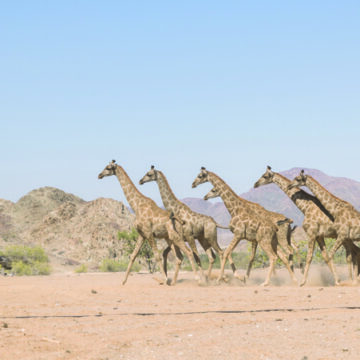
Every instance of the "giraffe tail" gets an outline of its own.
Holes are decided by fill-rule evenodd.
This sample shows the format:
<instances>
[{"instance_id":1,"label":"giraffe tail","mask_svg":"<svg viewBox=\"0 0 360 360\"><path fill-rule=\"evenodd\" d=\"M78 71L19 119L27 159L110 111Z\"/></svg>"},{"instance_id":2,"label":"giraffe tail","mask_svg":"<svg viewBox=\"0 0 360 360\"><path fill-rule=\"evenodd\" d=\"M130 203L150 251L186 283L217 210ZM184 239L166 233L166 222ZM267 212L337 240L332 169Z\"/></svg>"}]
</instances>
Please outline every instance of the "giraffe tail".
<instances>
[{"instance_id":1,"label":"giraffe tail","mask_svg":"<svg viewBox=\"0 0 360 360\"><path fill-rule=\"evenodd\" d=\"M169 217L172 223L174 230L177 232L175 224L175 221L179 222L181 226L182 225L186 224L185 223L185 221L184 221L179 218L172 212L170 212L170 216Z\"/></svg>"},{"instance_id":2,"label":"giraffe tail","mask_svg":"<svg viewBox=\"0 0 360 360\"><path fill-rule=\"evenodd\" d=\"M216 222L216 227L219 228L228 230L231 228L223 226L217 223Z\"/></svg>"},{"instance_id":3,"label":"giraffe tail","mask_svg":"<svg viewBox=\"0 0 360 360\"><path fill-rule=\"evenodd\" d=\"M286 223L288 224L292 224L293 222L293 220L288 218L285 218L285 219L277 221L277 225L280 226Z\"/></svg>"}]
</instances>

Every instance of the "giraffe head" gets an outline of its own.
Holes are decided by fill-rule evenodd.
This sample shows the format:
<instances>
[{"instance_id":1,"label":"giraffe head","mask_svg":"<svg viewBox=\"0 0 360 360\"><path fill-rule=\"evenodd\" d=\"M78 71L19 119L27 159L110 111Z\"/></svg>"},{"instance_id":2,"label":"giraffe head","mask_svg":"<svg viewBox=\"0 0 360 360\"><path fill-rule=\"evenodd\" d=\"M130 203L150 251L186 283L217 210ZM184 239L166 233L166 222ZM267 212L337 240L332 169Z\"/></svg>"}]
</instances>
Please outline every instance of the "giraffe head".
<instances>
[{"instance_id":1,"label":"giraffe head","mask_svg":"<svg viewBox=\"0 0 360 360\"><path fill-rule=\"evenodd\" d=\"M102 179L103 177L115 175L115 173L117 165L115 160L112 160L104 169L98 176L98 179Z\"/></svg>"},{"instance_id":2,"label":"giraffe head","mask_svg":"<svg viewBox=\"0 0 360 360\"><path fill-rule=\"evenodd\" d=\"M304 174L304 170L301 170L300 174L293 179L293 181L289 184L288 189L293 189L291 188L297 187L306 186L307 175Z\"/></svg>"},{"instance_id":3,"label":"giraffe head","mask_svg":"<svg viewBox=\"0 0 360 360\"><path fill-rule=\"evenodd\" d=\"M150 170L140 179L139 184L141 185L147 182L156 181L157 179L157 169L156 171L154 165L152 165Z\"/></svg>"},{"instance_id":4,"label":"giraffe head","mask_svg":"<svg viewBox=\"0 0 360 360\"><path fill-rule=\"evenodd\" d=\"M217 188L213 187L204 197L203 199L206 200L213 198L219 197L220 196L220 192L219 191Z\"/></svg>"},{"instance_id":5,"label":"giraffe head","mask_svg":"<svg viewBox=\"0 0 360 360\"><path fill-rule=\"evenodd\" d=\"M270 166L267 166L266 172L264 173L254 185L254 188L257 188L263 185L265 185L269 184L273 182L273 178L274 174L272 171Z\"/></svg>"},{"instance_id":6,"label":"giraffe head","mask_svg":"<svg viewBox=\"0 0 360 360\"><path fill-rule=\"evenodd\" d=\"M195 179L192 184L192 188L195 188L200 184L204 183L208 181L208 173L205 167L201 167L201 170L199 174Z\"/></svg>"}]
</instances>

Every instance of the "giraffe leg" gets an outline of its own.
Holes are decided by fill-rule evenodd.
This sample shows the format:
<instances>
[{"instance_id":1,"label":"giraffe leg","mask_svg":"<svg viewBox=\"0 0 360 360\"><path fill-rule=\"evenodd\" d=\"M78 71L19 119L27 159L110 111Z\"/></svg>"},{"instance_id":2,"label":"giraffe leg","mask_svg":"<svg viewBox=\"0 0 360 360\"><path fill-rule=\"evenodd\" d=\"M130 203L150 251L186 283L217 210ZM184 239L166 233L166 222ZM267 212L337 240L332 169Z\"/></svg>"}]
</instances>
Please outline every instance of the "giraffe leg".
<instances>
[{"instance_id":1,"label":"giraffe leg","mask_svg":"<svg viewBox=\"0 0 360 360\"><path fill-rule=\"evenodd\" d=\"M204 230L204 235L203 233L202 239L198 239L205 249L204 245L205 246L210 248L210 247L216 251L219 256L220 262L222 260L224 252L220 247L217 240L217 228L215 223L213 222L209 222L205 225ZM209 267L207 275L209 279L210 278L213 265L216 259L216 255L214 253L212 249L211 252L209 250L207 253L209 261ZM234 267L232 258L229 255L229 261L231 265L234 272Z\"/></svg>"},{"instance_id":2,"label":"giraffe leg","mask_svg":"<svg viewBox=\"0 0 360 360\"><path fill-rule=\"evenodd\" d=\"M303 277L302 282L301 280L300 286L304 286L307 280L308 276L309 269L312 261L316 238L313 236L314 237L309 237L308 248L307 252L306 261Z\"/></svg>"},{"instance_id":3,"label":"giraffe leg","mask_svg":"<svg viewBox=\"0 0 360 360\"><path fill-rule=\"evenodd\" d=\"M265 281L259 286L267 286L269 285L271 276L274 270L277 257L272 255L268 255L269 259L269 267Z\"/></svg>"},{"instance_id":4,"label":"giraffe leg","mask_svg":"<svg viewBox=\"0 0 360 360\"><path fill-rule=\"evenodd\" d=\"M180 230L174 229L173 224L170 222L167 223L167 228L170 240L172 241L174 245L175 245L186 254L190 262L195 278L199 281L200 281L194 259L194 254L186 245L182 234ZM200 268L200 273L201 279L203 278L203 274L201 266ZM180 225L176 224L177 228Z\"/></svg>"},{"instance_id":5,"label":"giraffe leg","mask_svg":"<svg viewBox=\"0 0 360 360\"><path fill-rule=\"evenodd\" d=\"M125 277L122 283L124 285L126 284L131 268L142 246L144 242L144 239L140 234L137 240L136 245L130 257L130 261L127 268L125 275Z\"/></svg>"},{"instance_id":6,"label":"giraffe leg","mask_svg":"<svg viewBox=\"0 0 360 360\"><path fill-rule=\"evenodd\" d=\"M181 264L183 260L183 256L179 248L176 246L172 244L172 250L174 251L176 258L176 266L174 275L173 279L171 283L171 285L175 285L175 284L177 280L178 275Z\"/></svg>"},{"instance_id":7,"label":"giraffe leg","mask_svg":"<svg viewBox=\"0 0 360 360\"><path fill-rule=\"evenodd\" d=\"M216 256L210 247L206 251L206 253L208 257L209 261L209 265L206 276L208 280L209 278L210 280L211 272L213 267L214 261L215 263Z\"/></svg>"},{"instance_id":8,"label":"giraffe leg","mask_svg":"<svg viewBox=\"0 0 360 360\"><path fill-rule=\"evenodd\" d=\"M359 284L358 283L358 278L357 274L358 270L358 266L357 255L355 251L353 249L351 252L351 265L350 263L352 270L352 283L355 285Z\"/></svg>"},{"instance_id":9,"label":"giraffe leg","mask_svg":"<svg viewBox=\"0 0 360 360\"><path fill-rule=\"evenodd\" d=\"M249 262L247 269L246 276L246 278L249 278L251 270L255 257L258 244L256 241L252 241L254 242L251 242L252 247L251 254Z\"/></svg>"},{"instance_id":10,"label":"giraffe leg","mask_svg":"<svg viewBox=\"0 0 360 360\"><path fill-rule=\"evenodd\" d=\"M290 277L291 277L293 282L297 285L298 283L298 281L291 267L289 262L288 261L286 256L281 249L278 249L277 252L277 254L281 260L285 265L288 271L289 271Z\"/></svg>"},{"instance_id":11,"label":"giraffe leg","mask_svg":"<svg viewBox=\"0 0 360 360\"><path fill-rule=\"evenodd\" d=\"M323 257L325 262L328 266L335 279L338 279L338 275L337 275L335 267L333 261L328 254L326 249L325 242L323 237L319 237L317 240L318 243ZM336 284L336 280L335 281Z\"/></svg>"},{"instance_id":12,"label":"giraffe leg","mask_svg":"<svg viewBox=\"0 0 360 360\"><path fill-rule=\"evenodd\" d=\"M338 233L338 237L329 253L329 264L331 260L331 266L332 264L333 272L332 270L334 277L335 285L339 285L340 284L339 279L334 266L333 265L333 259L336 252L343 243L347 240L344 236L340 234L340 236Z\"/></svg>"},{"instance_id":13,"label":"giraffe leg","mask_svg":"<svg viewBox=\"0 0 360 360\"><path fill-rule=\"evenodd\" d=\"M236 268L236 267L232 258L232 254L231 252L228 256L228 260L231 268L233 272L233 274L235 274L237 269Z\"/></svg>"},{"instance_id":14,"label":"giraffe leg","mask_svg":"<svg viewBox=\"0 0 360 360\"><path fill-rule=\"evenodd\" d=\"M196 247L195 239L194 239L193 235L187 235L185 238L186 242L188 243L191 250L193 254L193 256L198 266L202 269L202 266L200 258L198 251Z\"/></svg>"},{"instance_id":15,"label":"giraffe leg","mask_svg":"<svg viewBox=\"0 0 360 360\"><path fill-rule=\"evenodd\" d=\"M349 280L354 280L353 266L352 261L353 263L353 255L351 250L351 246L349 243L345 242L343 245L345 248L346 256L346 260L348 267L348 274Z\"/></svg>"},{"instance_id":16,"label":"giraffe leg","mask_svg":"<svg viewBox=\"0 0 360 360\"><path fill-rule=\"evenodd\" d=\"M210 278L213 265L214 261L215 263L216 256L211 248L211 246L207 239L202 235L197 237L197 239L207 255L209 264L206 276L207 280Z\"/></svg>"},{"instance_id":17,"label":"giraffe leg","mask_svg":"<svg viewBox=\"0 0 360 360\"><path fill-rule=\"evenodd\" d=\"M290 276L295 284L299 284L298 283L297 279L288 261L287 257L283 251L278 245L278 239L276 234L275 232L272 236L271 243L270 241L272 251L276 254L276 256L280 258L283 263L284 263L286 267L289 272Z\"/></svg>"},{"instance_id":18,"label":"giraffe leg","mask_svg":"<svg viewBox=\"0 0 360 360\"><path fill-rule=\"evenodd\" d=\"M356 259L355 262L357 266L355 271L355 275L358 279L359 281L360 279L360 250L356 245L355 250L355 255Z\"/></svg>"},{"instance_id":19,"label":"giraffe leg","mask_svg":"<svg viewBox=\"0 0 360 360\"><path fill-rule=\"evenodd\" d=\"M242 276L236 273L237 271L235 264L232 257L232 252L230 252L227 256L227 258L229 262L231 269L234 275L234 276L243 281L245 281L245 277ZM219 254L220 263L223 258L224 254L224 251L222 251Z\"/></svg>"},{"instance_id":20,"label":"giraffe leg","mask_svg":"<svg viewBox=\"0 0 360 360\"><path fill-rule=\"evenodd\" d=\"M163 260L163 266L165 274L167 275L167 258L169 253L172 249L171 246L167 246L163 252L163 256L162 254Z\"/></svg>"},{"instance_id":21,"label":"giraffe leg","mask_svg":"<svg viewBox=\"0 0 360 360\"><path fill-rule=\"evenodd\" d=\"M346 253L346 258L348 266L349 276L349 280L350 278L355 286L358 282L358 249L356 245L350 240L348 240L342 245L345 247Z\"/></svg>"},{"instance_id":22,"label":"giraffe leg","mask_svg":"<svg viewBox=\"0 0 360 360\"><path fill-rule=\"evenodd\" d=\"M277 236L278 242L286 254L288 258L288 261L293 272L293 253L294 253L293 249L290 244L290 229L289 224L284 224L279 226L279 230L277 232Z\"/></svg>"},{"instance_id":23,"label":"giraffe leg","mask_svg":"<svg viewBox=\"0 0 360 360\"><path fill-rule=\"evenodd\" d=\"M348 243L349 243L348 247L349 247L351 253L352 273L353 285L357 284L359 279L359 275L360 255L360 250L357 245L356 245L351 241L349 239Z\"/></svg>"},{"instance_id":24,"label":"giraffe leg","mask_svg":"<svg viewBox=\"0 0 360 360\"><path fill-rule=\"evenodd\" d=\"M159 266L160 272L163 278L163 280L160 280L160 284L169 284L169 280L167 274L166 274L163 266L162 255L156 244L154 237L152 233L153 232L148 232L147 239L152 249L154 254L155 260L158 266Z\"/></svg>"},{"instance_id":25,"label":"giraffe leg","mask_svg":"<svg viewBox=\"0 0 360 360\"><path fill-rule=\"evenodd\" d=\"M273 249L270 242L269 243L263 242L259 242L259 243L261 247L267 255L269 259L269 266L265 281L259 286L267 286L269 285L271 276L274 271L275 265L277 258L276 254Z\"/></svg>"},{"instance_id":26,"label":"giraffe leg","mask_svg":"<svg viewBox=\"0 0 360 360\"><path fill-rule=\"evenodd\" d=\"M224 252L223 258L221 260L221 265L219 277L218 276L217 282L220 282L224 277L224 273L226 262L229 256L240 241L241 239L234 235L234 236L231 242Z\"/></svg>"}]
</instances>

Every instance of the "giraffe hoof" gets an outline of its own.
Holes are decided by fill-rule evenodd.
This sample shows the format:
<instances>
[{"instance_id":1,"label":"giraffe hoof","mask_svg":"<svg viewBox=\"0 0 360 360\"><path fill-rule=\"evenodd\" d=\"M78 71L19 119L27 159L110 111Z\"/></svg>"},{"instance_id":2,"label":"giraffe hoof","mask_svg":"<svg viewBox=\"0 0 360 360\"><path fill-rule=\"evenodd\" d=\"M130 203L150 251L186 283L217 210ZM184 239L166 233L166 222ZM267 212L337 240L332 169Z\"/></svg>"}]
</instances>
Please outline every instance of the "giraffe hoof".
<instances>
[{"instance_id":1,"label":"giraffe hoof","mask_svg":"<svg viewBox=\"0 0 360 360\"><path fill-rule=\"evenodd\" d=\"M244 283L246 283L247 277L243 275L237 274L235 274L234 277Z\"/></svg>"},{"instance_id":2,"label":"giraffe hoof","mask_svg":"<svg viewBox=\"0 0 360 360\"><path fill-rule=\"evenodd\" d=\"M223 280L224 282L224 278L222 277L218 277L216 280L216 281L219 285Z\"/></svg>"},{"instance_id":3,"label":"giraffe hoof","mask_svg":"<svg viewBox=\"0 0 360 360\"><path fill-rule=\"evenodd\" d=\"M164 283L167 283L167 278L165 281L162 279L156 278L158 277L153 277L153 279L157 281L159 284L160 285L164 285Z\"/></svg>"},{"instance_id":4,"label":"giraffe hoof","mask_svg":"<svg viewBox=\"0 0 360 360\"><path fill-rule=\"evenodd\" d=\"M268 282L264 282L260 284L261 287L265 287L269 285L269 283Z\"/></svg>"}]
</instances>

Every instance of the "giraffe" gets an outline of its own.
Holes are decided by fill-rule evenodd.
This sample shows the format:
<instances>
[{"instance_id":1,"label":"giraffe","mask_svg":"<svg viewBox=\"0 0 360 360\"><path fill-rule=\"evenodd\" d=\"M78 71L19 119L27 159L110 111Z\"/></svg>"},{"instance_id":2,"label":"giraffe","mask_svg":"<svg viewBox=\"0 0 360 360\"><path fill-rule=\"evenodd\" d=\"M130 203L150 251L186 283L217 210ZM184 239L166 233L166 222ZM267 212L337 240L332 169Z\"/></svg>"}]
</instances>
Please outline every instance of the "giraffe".
<instances>
[{"instance_id":1,"label":"giraffe","mask_svg":"<svg viewBox=\"0 0 360 360\"><path fill-rule=\"evenodd\" d=\"M223 278L225 264L228 256L233 250L240 240L245 239L252 242L256 241L269 257L270 264L266 279L262 285L269 285L271 275L274 269L276 260L278 256L284 263L290 274L293 281L297 283L295 275L285 255L278 245L277 232L278 228L266 212L260 210L261 207L250 207L249 202L239 196L217 175L209 171L202 167L200 172L193 182L192 187L194 188L203 183L209 182L218 190L221 197L231 216L230 229L234 233L234 238L226 249L221 264L221 269L218 281Z\"/></svg>"},{"instance_id":2,"label":"giraffe","mask_svg":"<svg viewBox=\"0 0 360 360\"><path fill-rule=\"evenodd\" d=\"M294 251L298 252L298 250L291 242L291 235L294 229L291 228L291 224L293 223L293 219L286 218L281 214L269 211L265 209L260 205L243 199L251 209L258 213L261 212L265 213L265 216L269 216L272 221L278 228L277 233L278 242L282 247L285 252L289 258L289 263L292 270L293 270L293 259ZM251 269L255 258L257 247L257 242L252 242L252 249L250 258L246 274L246 278L249 278ZM220 191L215 187L214 187L204 196L204 200L221 196Z\"/></svg>"},{"instance_id":3,"label":"giraffe","mask_svg":"<svg viewBox=\"0 0 360 360\"><path fill-rule=\"evenodd\" d=\"M181 249L189 258L191 265L196 277L197 277L197 271L191 251L185 244L182 233L182 221L168 211L159 208L153 200L143 195L135 186L124 169L113 160L104 169L98 176L99 179L109 176L115 175L120 183L126 198L129 204L134 211L136 216L135 227L139 235L135 248L130 257L130 261L128 265L123 283L123 285L126 283L131 267L137 256L139 251L145 240L148 240L160 269L162 275L166 284L168 284L169 280L164 270L161 260L161 254L157 247L155 239L164 239L174 252L177 260L175 273L172 284L176 282L180 265L182 261L183 257L179 249Z\"/></svg>"},{"instance_id":4,"label":"giraffe","mask_svg":"<svg viewBox=\"0 0 360 360\"><path fill-rule=\"evenodd\" d=\"M337 235L336 241L330 251L329 258L332 261L336 252L340 246L353 241L360 241L360 213L349 203L339 198L332 194L327 190L316 180L312 176L304 174L304 170L302 170L298 176L294 178L292 182L289 184L288 188L291 189L295 187L297 188L304 186L308 187L326 209L333 217L334 221L333 225ZM339 285L339 280L335 271L334 276L335 284ZM356 274L355 261L353 263L353 273ZM353 282L357 282L357 277L356 275Z\"/></svg>"},{"instance_id":5,"label":"giraffe","mask_svg":"<svg viewBox=\"0 0 360 360\"><path fill-rule=\"evenodd\" d=\"M247 279L249 278L252 266L255 259L256 252L258 243L256 241L252 241L254 242L251 242L251 246L252 246L250 258L246 273L245 279ZM203 198L204 200L208 200L214 198L220 197L220 193L217 188L213 187Z\"/></svg>"},{"instance_id":6,"label":"giraffe","mask_svg":"<svg viewBox=\"0 0 360 360\"><path fill-rule=\"evenodd\" d=\"M336 238L336 233L333 221L333 217L324 207L316 197L298 188L288 189L291 181L283 175L272 171L271 167L267 166L266 172L262 175L254 185L254 189L271 183L276 184L294 203L304 215L304 218L302 226L308 237L308 248L303 278L300 284L301 287L306 284L316 242L318 243L323 257L335 279L333 261L329 259L324 240L326 238ZM343 243L346 251L346 256L349 266L349 277L352 278L352 271L351 262L358 261L360 254L360 249L350 241Z\"/></svg>"},{"instance_id":7,"label":"giraffe","mask_svg":"<svg viewBox=\"0 0 360 360\"><path fill-rule=\"evenodd\" d=\"M154 166L152 165L150 170L141 178L139 182L141 185L145 183L154 181L157 182L162 200L165 208L172 212L185 222L183 226L184 236L185 241L187 241L194 254L196 254L199 262L200 261L195 242L196 238L207 254L209 261L209 266L207 274L207 278L210 278L211 272L215 259L215 255L212 248L216 251L222 260L223 255L223 251L220 247L217 241L217 228L227 229L229 228L217 224L212 217L192 211L188 206L177 199L172 190L165 175L160 170L156 170ZM236 270L230 254L229 261L234 273ZM164 259L164 263L166 263L166 259Z\"/></svg>"}]
</instances>

